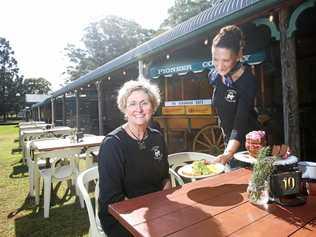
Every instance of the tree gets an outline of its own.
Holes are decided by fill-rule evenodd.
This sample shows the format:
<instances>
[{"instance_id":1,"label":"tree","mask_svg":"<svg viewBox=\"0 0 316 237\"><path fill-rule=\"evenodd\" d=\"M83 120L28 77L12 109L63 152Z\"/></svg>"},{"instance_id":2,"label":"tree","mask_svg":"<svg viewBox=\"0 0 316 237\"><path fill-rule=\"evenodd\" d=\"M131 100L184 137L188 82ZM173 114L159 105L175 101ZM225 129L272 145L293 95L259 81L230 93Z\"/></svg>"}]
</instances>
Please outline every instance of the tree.
<instances>
[{"instance_id":1,"label":"tree","mask_svg":"<svg viewBox=\"0 0 316 237\"><path fill-rule=\"evenodd\" d=\"M51 91L51 83L45 79L41 77L39 78L29 78L25 79L23 83L24 89L24 94L49 94L47 93Z\"/></svg>"},{"instance_id":2,"label":"tree","mask_svg":"<svg viewBox=\"0 0 316 237\"><path fill-rule=\"evenodd\" d=\"M68 44L65 49L66 55L69 59L71 64L67 68L66 73L70 76L70 80L74 80L94 69L136 47L142 43L150 39L154 35L154 30L143 29L140 25L133 21L126 20L116 16L108 16L97 22L90 23L88 27L85 30L82 40L85 47L83 48L79 48L72 44Z\"/></svg>"},{"instance_id":3,"label":"tree","mask_svg":"<svg viewBox=\"0 0 316 237\"><path fill-rule=\"evenodd\" d=\"M164 20L161 26L162 29L167 28L171 28L178 24L179 24L188 19L198 14L206 9L211 7L212 5L222 1L224 0L175 0L175 5L168 9L168 18Z\"/></svg>"},{"instance_id":4,"label":"tree","mask_svg":"<svg viewBox=\"0 0 316 237\"><path fill-rule=\"evenodd\" d=\"M17 61L14 57L14 52L11 47L9 42L4 38L0 38L0 115L6 120L8 113L17 113L21 109L23 105L23 101L21 101L21 96L23 77L19 75L19 69L17 65Z\"/></svg>"}]
</instances>

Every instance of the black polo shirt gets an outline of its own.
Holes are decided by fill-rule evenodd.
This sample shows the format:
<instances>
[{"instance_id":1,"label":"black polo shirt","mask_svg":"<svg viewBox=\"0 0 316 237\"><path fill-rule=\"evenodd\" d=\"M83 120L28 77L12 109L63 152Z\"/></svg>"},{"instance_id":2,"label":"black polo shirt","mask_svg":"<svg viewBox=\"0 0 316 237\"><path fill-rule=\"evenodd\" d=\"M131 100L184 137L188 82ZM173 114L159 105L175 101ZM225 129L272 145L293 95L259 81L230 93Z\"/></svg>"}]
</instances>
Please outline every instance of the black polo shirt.
<instances>
[{"instance_id":1,"label":"black polo shirt","mask_svg":"<svg viewBox=\"0 0 316 237\"><path fill-rule=\"evenodd\" d=\"M238 80L234 81L232 85L228 87L222 81L219 75L215 78L210 78L211 74L209 72L209 81L213 88L212 104L216 110L220 120L220 125L223 129L225 134L225 142L227 143L229 140L234 139L238 140L244 146L245 136L250 131L259 129L257 119L257 115L254 109L254 102L257 91L257 82L251 71L249 66L245 66L245 71Z\"/></svg>"}]
</instances>

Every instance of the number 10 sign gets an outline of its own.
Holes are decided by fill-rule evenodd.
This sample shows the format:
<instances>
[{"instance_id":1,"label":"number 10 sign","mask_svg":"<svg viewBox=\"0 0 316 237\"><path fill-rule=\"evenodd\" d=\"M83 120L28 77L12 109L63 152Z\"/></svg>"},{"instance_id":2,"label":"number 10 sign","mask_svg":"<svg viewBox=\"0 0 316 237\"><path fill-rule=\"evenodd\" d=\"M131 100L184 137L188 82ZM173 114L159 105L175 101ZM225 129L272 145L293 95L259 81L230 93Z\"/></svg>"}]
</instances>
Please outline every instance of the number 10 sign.
<instances>
[{"instance_id":1,"label":"number 10 sign","mask_svg":"<svg viewBox=\"0 0 316 237\"><path fill-rule=\"evenodd\" d=\"M270 190L273 195L277 197L283 196L285 195L298 194L299 192L301 176L301 171L290 171L288 172L284 172L271 175L270 180Z\"/></svg>"}]
</instances>

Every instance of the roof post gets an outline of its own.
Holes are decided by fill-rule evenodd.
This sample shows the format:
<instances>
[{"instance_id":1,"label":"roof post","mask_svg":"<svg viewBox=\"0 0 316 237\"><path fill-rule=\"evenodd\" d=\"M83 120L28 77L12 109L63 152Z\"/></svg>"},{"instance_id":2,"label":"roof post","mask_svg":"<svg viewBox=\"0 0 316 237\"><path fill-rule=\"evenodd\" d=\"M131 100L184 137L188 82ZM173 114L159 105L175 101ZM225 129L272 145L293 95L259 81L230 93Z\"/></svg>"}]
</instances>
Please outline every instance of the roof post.
<instances>
[{"instance_id":1,"label":"roof post","mask_svg":"<svg viewBox=\"0 0 316 237\"><path fill-rule=\"evenodd\" d=\"M54 99L52 96L51 101L51 123L53 127L54 125L54 120L55 116L54 109Z\"/></svg>"},{"instance_id":2,"label":"roof post","mask_svg":"<svg viewBox=\"0 0 316 237\"><path fill-rule=\"evenodd\" d=\"M66 123L66 93L63 94L62 103L62 112L63 124L65 127Z\"/></svg>"},{"instance_id":3,"label":"roof post","mask_svg":"<svg viewBox=\"0 0 316 237\"><path fill-rule=\"evenodd\" d=\"M36 107L38 108L38 121L41 121L41 113L40 106Z\"/></svg>"},{"instance_id":4,"label":"roof post","mask_svg":"<svg viewBox=\"0 0 316 237\"><path fill-rule=\"evenodd\" d=\"M144 65L142 60L138 60L138 66L139 78L143 78L144 76Z\"/></svg>"},{"instance_id":5,"label":"roof post","mask_svg":"<svg viewBox=\"0 0 316 237\"><path fill-rule=\"evenodd\" d=\"M103 107L102 100L103 96L102 87L102 79L99 81L97 81L95 82L97 91L98 107L98 117L99 131L99 135L103 135Z\"/></svg>"},{"instance_id":6,"label":"roof post","mask_svg":"<svg viewBox=\"0 0 316 237\"><path fill-rule=\"evenodd\" d=\"M281 67L282 73L282 83L283 105L284 134L285 144L288 144L293 152L293 154L299 157L300 155L300 139L299 116L299 110L298 97L296 55L295 37L288 38L288 31L289 9L286 7L282 7L279 13L280 44Z\"/></svg>"},{"instance_id":7,"label":"roof post","mask_svg":"<svg viewBox=\"0 0 316 237\"><path fill-rule=\"evenodd\" d=\"M79 100L80 102L79 95L79 91L77 90L75 90L76 100L75 99L76 103L76 118L75 126L79 131Z\"/></svg>"}]
</instances>

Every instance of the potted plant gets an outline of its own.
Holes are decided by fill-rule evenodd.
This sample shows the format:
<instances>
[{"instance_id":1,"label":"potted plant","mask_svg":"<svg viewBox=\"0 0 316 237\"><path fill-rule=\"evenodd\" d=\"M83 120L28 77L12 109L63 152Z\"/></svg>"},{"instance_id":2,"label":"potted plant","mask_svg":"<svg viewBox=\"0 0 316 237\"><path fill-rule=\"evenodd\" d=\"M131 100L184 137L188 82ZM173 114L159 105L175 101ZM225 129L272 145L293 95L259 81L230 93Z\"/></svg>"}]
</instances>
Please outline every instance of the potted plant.
<instances>
[{"instance_id":1,"label":"potted plant","mask_svg":"<svg viewBox=\"0 0 316 237\"><path fill-rule=\"evenodd\" d=\"M253 171L250 182L249 183L247 191L248 193L250 203L251 202L258 205L266 204L269 200L269 178L273 172L273 164L274 162L277 158L273 156L270 156L271 152L271 150L269 146L268 146L261 148L258 154L257 158L257 162L254 164Z\"/></svg>"}]
</instances>

